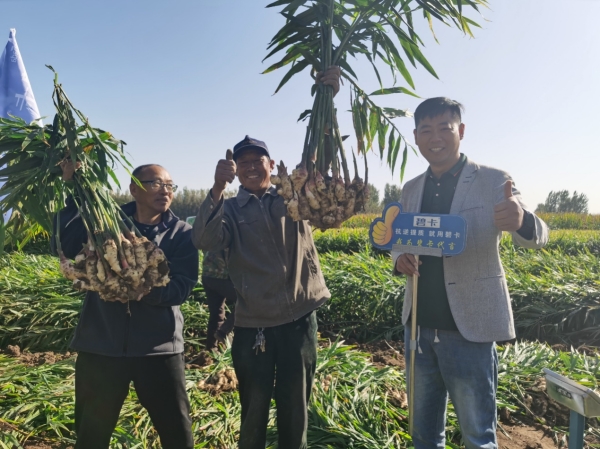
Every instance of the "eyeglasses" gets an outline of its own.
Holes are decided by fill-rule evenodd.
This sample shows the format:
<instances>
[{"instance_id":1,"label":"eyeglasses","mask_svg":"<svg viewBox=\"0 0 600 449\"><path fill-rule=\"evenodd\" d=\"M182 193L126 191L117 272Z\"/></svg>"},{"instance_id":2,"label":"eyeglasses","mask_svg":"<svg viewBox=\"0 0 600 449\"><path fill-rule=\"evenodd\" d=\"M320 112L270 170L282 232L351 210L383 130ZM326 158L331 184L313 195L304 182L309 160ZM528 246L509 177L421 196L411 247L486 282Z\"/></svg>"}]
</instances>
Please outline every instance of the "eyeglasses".
<instances>
[{"instance_id":1,"label":"eyeglasses","mask_svg":"<svg viewBox=\"0 0 600 449\"><path fill-rule=\"evenodd\" d=\"M264 155L258 159L250 161L244 161L237 163L238 167L244 169L249 169L250 167L259 166L264 164L265 159Z\"/></svg>"},{"instance_id":2,"label":"eyeglasses","mask_svg":"<svg viewBox=\"0 0 600 449\"><path fill-rule=\"evenodd\" d=\"M150 184L150 190L154 191L158 191L164 187L166 188L168 192L176 192L178 187L177 185L173 184L162 183L161 181L157 180L150 180L146 181L140 181L140 183L145 184Z\"/></svg>"}]
</instances>

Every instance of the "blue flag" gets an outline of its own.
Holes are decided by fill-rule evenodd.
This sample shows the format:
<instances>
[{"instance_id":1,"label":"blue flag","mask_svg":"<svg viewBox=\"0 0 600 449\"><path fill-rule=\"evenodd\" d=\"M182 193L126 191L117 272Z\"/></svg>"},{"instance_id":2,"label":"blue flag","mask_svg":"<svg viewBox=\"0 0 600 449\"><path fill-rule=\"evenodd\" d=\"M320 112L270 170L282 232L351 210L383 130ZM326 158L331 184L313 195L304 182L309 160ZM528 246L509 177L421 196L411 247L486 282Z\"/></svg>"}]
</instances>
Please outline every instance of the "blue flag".
<instances>
[{"instance_id":1,"label":"blue flag","mask_svg":"<svg viewBox=\"0 0 600 449\"><path fill-rule=\"evenodd\" d=\"M29 123L40 118L39 112L16 40L16 29L10 29L8 42L0 59L0 117L9 117L9 114L15 116L19 117Z\"/></svg>"},{"instance_id":2,"label":"blue flag","mask_svg":"<svg viewBox=\"0 0 600 449\"><path fill-rule=\"evenodd\" d=\"M0 58L0 117L8 118L10 115L19 117L29 123L37 119L42 126L39 112L16 40L16 29L10 29L8 42ZM3 215L4 222L8 221L11 212L9 211Z\"/></svg>"}]
</instances>

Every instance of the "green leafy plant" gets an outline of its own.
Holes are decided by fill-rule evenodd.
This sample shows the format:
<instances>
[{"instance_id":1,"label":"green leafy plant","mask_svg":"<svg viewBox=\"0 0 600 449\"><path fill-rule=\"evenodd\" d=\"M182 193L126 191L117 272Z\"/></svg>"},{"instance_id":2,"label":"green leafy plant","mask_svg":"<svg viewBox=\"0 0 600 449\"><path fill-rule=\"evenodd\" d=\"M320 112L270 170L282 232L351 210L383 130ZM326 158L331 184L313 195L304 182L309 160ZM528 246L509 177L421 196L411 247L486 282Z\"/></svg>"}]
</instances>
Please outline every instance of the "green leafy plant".
<instances>
[{"instance_id":1,"label":"green leafy plant","mask_svg":"<svg viewBox=\"0 0 600 449\"><path fill-rule=\"evenodd\" d=\"M284 52L282 57L263 72L268 73L286 66L292 65L277 87L276 93L295 75L308 68L314 72L323 72L334 64L343 68L343 77L351 84L351 105L353 122L358 144L357 151L363 154L377 142L381 156L393 170L402 147L401 178L407 161L408 146L400 131L393 122L393 118L411 116L406 110L379 107L371 98L379 95L400 94L417 95L413 92L415 85L408 69L409 64L415 67L419 64L437 78L436 73L422 52L423 42L416 32L413 21L417 13L421 13L432 29L434 20L454 27L471 36L471 27L479 25L465 15L466 8L478 12L481 6L487 6L487 0L458 0L454 2L438 0L278 0L267 7L285 6L281 12L287 22L270 41L267 59ZM303 112L298 120L309 120L301 160L297 168L293 192L282 189L284 197L294 206L288 207L291 217L308 219L319 228L336 227L356 212L362 209L368 193L358 175L357 165L355 160L355 178L351 182L342 136L338 127L332 89L319 82L313 86L314 103L312 109ZM350 57L364 56L371 64L380 85L380 89L368 94L358 85L358 78L350 63ZM340 185L336 203L331 209L310 201L311 194L317 197L310 181L324 177L328 187ZM394 80L394 87L384 87L378 66L379 62L390 69ZM399 75L409 87L395 85ZM365 183L368 182L368 170L365 158ZM307 196L308 207L302 204L302 196ZM302 187L306 182L308 192L303 192ZM286 175L282 167L279 174Z\"/></svg>"},{"instance_id":2,"label":"green leafy plant","mask_svg":"<svg viewBox=\"0 0 600 449\"><path fill-rule=\"evenodd\" d=\"M545 221L551 229L566 229L589 230L600 230L600 215L585 214L579 213L550 213L542 212L537 215Z\"/></svg>"},{"instance_id":3,"label":"green leafy plant","mask_svg":"<svg viewBox=\"0 0 600 449\"><path fill-rule=\"evenodd\" d=\"M110 133L91 126L86 118L79 110L75 109L62 88L55 72L53 99L56 111L52 125L40 126L38 122L27 123L16 117L0 118L0 173L0 180L5 183L0 189L0 212L5 213L12 209L13 213L5 227L12 239L29 237L35 233L37 225L47 232L52 232L52 216L64 203L67 193L88 201L85 206L81 205L80 210L92 238L104 239L104 233L119 234L119 209L107 193L112 183L119 185L114 169L118 164L129 170L131 166L124 154L124 142L114 138ZM64 183L60 163L68 160L81 165L73 183Z\"/></svg>"},{"instance_id":4,"label":"green leafy plant","mask_svg":"<svg viewBox=\"0 0 600 449\"><path fill-rule=\"evenodd\" d=\"M42 127L36 122L29 125L18 119L3 119L0 123L0 167L0 181L6 181L0 189L0 213L15 209L7 225L15 236L27 223L29 231L35 222L49 233L52 229L52 216L62 205L68 194L74 200L87 234L87 243L73 265L64 255L61 248L60 231L61 226L57 226L56 242L61 261L61 271L79 290L94 290L105 300L126 302L139 299L153 287L165 285L168 281L168 265L161 250L141 236L131 220L120 208L110 194L111 182L119 186L114 170L115 166L122 166L128 171L131 166L124 153L124 142L116 139L109 133L92 127L85 116L71 103L58 80L58 76L55 71L53 99L56 110L53 124ZM71 179L63 179L63 169L72 165L74 172ZM3 225L0 234L4 235Z\"/></svg>"},{"instance_id":5,"label":"green leafy plant","mask_svg":"<svg viewBox=\"0 0 600 449\"><path fill-rule=\"evenodd\" d=\"M369 361L369 355L337 341L332 343L323 342L319 349L315 381L308 413L308 447L312 449L338 449L354 447L379 449L385 447L409 448L412 442L407 432L407 413L404 372L394 367L378 368ZM0 448L25 448L31 445L65 447L74 444L74 357L35 366L27 366L19 359L0 353ZM581 353L558 351L540 343L520 343L499 348L498 392L497 396L498 408L508 410L512 420L546 424L558 443L568 429L568 410L560 408L545 396L542 368L549 368L593 389L600 385L600 366L598 359ZM186 369L186 389L190 400L193 431L197 447L224 448L235 447L240 427L240 403L236 388L218 391L204 387L231 367L231 355L229 351L215 356L214 364L197 369ZM160 447L160 442L147 412L137 400L135 390L131 388L126 399L110 444L111 448ZM460 432L455 413L450 403L448 416L446 447L460 448ZM277 436L275 428L276 414L273 406L269 419L268 448L276 447ZM586 441L596 445L600 434L595 420L590 420Z\"/></svg>"}]
</instances>

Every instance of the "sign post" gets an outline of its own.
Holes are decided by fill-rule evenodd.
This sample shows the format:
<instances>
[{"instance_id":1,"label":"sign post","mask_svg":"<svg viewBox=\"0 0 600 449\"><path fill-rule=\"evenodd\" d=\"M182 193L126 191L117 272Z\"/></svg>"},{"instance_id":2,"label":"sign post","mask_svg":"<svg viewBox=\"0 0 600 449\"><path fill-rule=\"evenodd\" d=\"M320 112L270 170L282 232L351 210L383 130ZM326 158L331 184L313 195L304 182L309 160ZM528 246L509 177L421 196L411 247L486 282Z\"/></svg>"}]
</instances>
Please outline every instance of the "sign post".
<instances>
[{"instance_id":1,"label":"sign post","mask_svg":"<svg viewBox=\"0 0 600 449\"><path fill-rule=\"evenodd\" d=\"M569 444L569 449L583 449L583 442L585 427L585 418L588 418L600 416L600 396L590 389L576 382L549 369L543 369L546 376L546 387L549 397L570 409Z\"/></svg>"},{"instance_id":2,"label":"sign post","mask_svg":"<svg viewBox=\"0 0 600 449\"><path fill-rule=\"evenodd\" d=\"M380 249L391 250L394 255L399 255L404 253L414 255L418 267L420 256L432 256L437 257L458 255L464 250L466 243L466 222L463 217L456 215L424 214L418 213L403 213L401 203L390 203L385 208L381 218L377 218L371 223L369 237L372 245ZM408 394L409 410L409 434L413 436L414 412L414 381L416 350L418 276L412 276L412 300L410 341L409 346L410 358Z\"/></svg>"}]
</instances>

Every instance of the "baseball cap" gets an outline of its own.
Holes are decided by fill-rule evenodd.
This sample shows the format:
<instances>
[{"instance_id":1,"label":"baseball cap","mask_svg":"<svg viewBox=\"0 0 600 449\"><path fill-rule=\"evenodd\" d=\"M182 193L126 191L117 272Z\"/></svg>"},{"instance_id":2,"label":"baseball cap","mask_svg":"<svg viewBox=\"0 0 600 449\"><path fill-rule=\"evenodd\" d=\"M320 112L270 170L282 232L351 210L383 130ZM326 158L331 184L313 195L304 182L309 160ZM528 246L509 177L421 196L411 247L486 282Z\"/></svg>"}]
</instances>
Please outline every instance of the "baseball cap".
<instances>
[{"instance_id":1,"label":"baseball cap","mask_svg":"<svg viewBox=\"0 0 600 449\"><path fill-rule=\"evenodd\" d=\"M266 155L270 158L270 155L268 151L268 148L265 142L252 138L246 135L244 139L235 145L233 151L233 160L236 161L238 156L245 150L250 149L254 149L262 151Z\"/></svg>"}]
</instances>

